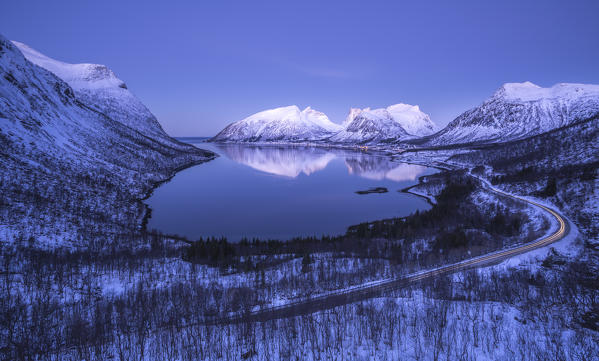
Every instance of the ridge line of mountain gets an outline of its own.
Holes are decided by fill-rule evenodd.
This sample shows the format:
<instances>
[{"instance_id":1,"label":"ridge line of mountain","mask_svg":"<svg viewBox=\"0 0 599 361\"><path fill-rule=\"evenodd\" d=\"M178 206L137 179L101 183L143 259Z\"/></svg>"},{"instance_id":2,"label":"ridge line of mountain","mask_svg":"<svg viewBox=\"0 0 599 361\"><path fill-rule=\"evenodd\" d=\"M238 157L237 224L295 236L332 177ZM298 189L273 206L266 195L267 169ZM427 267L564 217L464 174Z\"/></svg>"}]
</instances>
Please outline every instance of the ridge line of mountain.
<instances>
[{"instance_id":1,"label":"ridge line of mountain","mask_svg":"<svg viewBox=\"0 0 599 361\"><path fill-rule=\"evenodd\" d=\"M210 140L214 142L266 143L271 142L286 143L318 143L348 145L402 145L406 147L430 147L472 143L477 144L520 139L564 126L599 113L599 85L570 83L560 83L548 88L543 88L530 82L504 84L480 105L465 112L439 130L428 115L415 106L401 103L380 109L351 108L345 121L341 124L331 122L323 112L317 112L329 126L318 128L318 123L302 117L297 106L284 107L266 110L230 124ZM296 116L292 117L282 110L296 108ZM307 107L305 111L314 109Z\"/></svg>"}]
</instances>

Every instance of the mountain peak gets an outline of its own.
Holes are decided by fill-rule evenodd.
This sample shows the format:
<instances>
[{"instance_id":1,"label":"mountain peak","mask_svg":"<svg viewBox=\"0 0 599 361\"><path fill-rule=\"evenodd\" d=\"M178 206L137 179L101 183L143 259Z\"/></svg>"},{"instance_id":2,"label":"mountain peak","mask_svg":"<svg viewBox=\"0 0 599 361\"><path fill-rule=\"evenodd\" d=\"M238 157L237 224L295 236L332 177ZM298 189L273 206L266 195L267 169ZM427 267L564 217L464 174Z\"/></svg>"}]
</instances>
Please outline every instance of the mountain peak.
<instances>
[{"instance_id":1,"label":"mountain peak","mask_svg":"<svg viewBox=\"0 0 599 361\"><path fill-rule=\"evenodd\" d=\"M412 105L403 103L399 103L397 104L391 105L387 107L387 111L400 111L404 112L409 111L416 112L420 112L420 109L418 105Z\"/></svg>"},{"instance_id":2,"label":"mountain peak","mask_svg":"<svg viewBox=\"0 0 599 361\"><path fill-rule=\"evenodd\" d=\"M562 100L574 99L583 96L599 96L599 85L568 83L559 83L547 88L544 88L528 81L521 83L507 83L502 85L493 95L492 99L503 99L511 101L537 101L545 99L564 99Z\"/></svg>"},{"instance_id":3,"label":"mountain peak","mask_svg":"<svg viewBox=\"0 0 599 361\"><path fill-rule=\"evenodd\" d=\"M261 111L250 116L244 119L249 120L263 118L269 118L267 119L294 117L302 113L297 105L291 105L287 106L279 107Z\"/></svg>"},{"instance_id":4,"label":"mountain peak","mask_svg":"<svg viewBox=\"0 0 599 361\"><path fill-rule=\"evenodd\" d=\"M423 136L433 134L437 128L435 124L431 120L428 114L421 111L418 105L413 105L400 103L386 107L386 110L396 122L397 121L409 134L416 136Z\"/></svg>"},{"instance_id":5,"label":"mountain peak","mask_svg":"<svg viewBox=\"0 0 599 361\"><path fill-rule=\"evenodd\" d=\"M345 125L349 124L350 122L354 120L356 116L360 114L362 111L362 109L358 108L350 108L350 109L346 118L343 123Z\"/></svg>"},{"instance_id":6,"label":"mountain peak","mask_svg":"<svg viewBox=\"0 0 599 361\"><path fill-rule=\"evenodd\" d=\"M23 56L32 63L49 71L65 82L74 90L77 97L85 103L93 106L98 110L112 118L132 128L145 134L151 134L163 138L167 136L154 116L128 89L124 82L116 76L114 72L104 65L86 63L72 64L53 59L37 51L25 44L16 41L12 41L15 47L19 49Z\"/></svg>"},{"instance_id":7,"label":"mountain peak","mask_svg":"<svg viewBox=\"0 0 599 361\"><path fill-rule=\"evenodd\" d=\"M104 65L87 63L73 64L60 61L49 57L39 52L25 44L17 41L11 41L23 54L29 61L50 71L65 81L75 89L106 88L119 88L126 89L125 83L114 74L114 72Z\"/></svg>"}]
</instances>

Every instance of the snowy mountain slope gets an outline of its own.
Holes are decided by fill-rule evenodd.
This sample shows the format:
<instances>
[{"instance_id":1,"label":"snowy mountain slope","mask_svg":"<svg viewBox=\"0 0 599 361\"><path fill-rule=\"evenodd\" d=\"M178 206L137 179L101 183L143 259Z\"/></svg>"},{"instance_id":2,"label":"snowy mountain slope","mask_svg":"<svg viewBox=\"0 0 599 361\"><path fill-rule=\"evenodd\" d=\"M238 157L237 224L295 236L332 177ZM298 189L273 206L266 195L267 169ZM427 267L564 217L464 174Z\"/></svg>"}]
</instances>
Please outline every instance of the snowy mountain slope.
<instances>
[{"instance_id":1,"label":"snowy mountain slope","mask_svg":"<svg viewBox=\"0 0 599 361\"><path fill-rule=\"evenodd\" d=\"M4 38L0 36L0 66L4 75L0 80L2 132L16 141L26 142L33 141L38 148L49 147L48 155L59 150L59 157L75 157L82 162L89 159L80 155L96 153L89 161L94 162L100 159L119 161L114 153L118 148L132 152L142 144L151 146L154 151L165 146L148 135L143 129L151 129L153 133L163 132L159 125L154 129L150 123L139 126L131 126L121 118L115 119L110 116L111 110L106 113L99 109L98 102L88 105L86 97L80 98L80 93L53 73L28 61L16 46ZM129 93L124 99L123 110L127 112L128 119L138 116L143 117L150 113L141 105L142 115L137 114L129 106L132 99L141 104ZM96 84L98 88L111 88L120 81L113 76L112 72L108 71L111 76L102 78L98 84L90 80L93 84L87 87L92 90ZM169 142L168 148L181 148L190 153L203 153L194 147L179 142L164 135ZM110 99L113 108L121 107L120 98ZM87 81L72 81L81 88ZM138 143L136 147L127 142ZM107 149L105 145L110 145L113 149Z\"/></svg>"},{"instance_id":2,"label":"snowy mountain slope","mask_svg":"<svg viewBox=\"0 0 599 361\"><path fill-rule=\"evenodd\" d=\"M344 123L344 129L330 138L331 142L350 144L360 144L383 143L395 142L403 140L432 134L435 131L436 127L427 114L421 111L418 106L400 103L384 108L376 109L372 110L369 108L362 109L352 108L349 113Z\"/></svg>"},{"instance_id":3,"label":"snowy mountain slope","mask_svg":"<svg viewBox=\"0 0 599 361\"><path fill-rule=\"evenodd\" d=\"M229 125L216 135L212 140L218 142L267 142L271 141L290 142L316 141L324 139L330 136L341 129L341 126L330 121L324 113L315 110L308 107L301 111L296 105L263 111L255 114Z\"/></svg>"},{"instance_id":4,"label":"snowy mountain slope","mask_svg":"<svg viewBox=\"0 0 599 361\"><path fill-rule=\"evenodd\" d=\"M349 122L346 119L345 128L330 138L330 141L334 143L355 144L388 143L402 139L411 138L411 135L396 121L392 117L386 110L382 109L371 110L367 108L358 112L352 109L348 118Z\"/></svg>"},{"instance_id":5,"label":"snowy mountain slope","mask_svg":"<svg viewBox=\"0 0 599 361\"><path fill-rule=\"evenodd\" d=\"M421 111L418 105L412 105L400 103L388 107L385 109L389 115L405 129L408 134L415 136L424 136L429 135L435 132L437 128L435 124L431 120L428 114Z\"/></svg>"},{"instance_id":6,"label":"snowy mountain slope","mask_svg":"<svg viewBox=\"0 0 599 361\"><path fill-rule=\"evenodd\" d=\"M49 71L28 61L15 45L0 35L0 166L2 170L0 186L0 224L18 226L22 235L25 231L38 229L36 225L23 226L22 222L34 222L51 214L58 214L63 217L110 219L113 224L129 224L136 220L142 210L136 200L143 198L156 182L164 180L178 168L211 158L212 153L165 138L157 140L102 113L96 107L85 104L71 86ZM78 222L71 218L64 223L74 228Z\"/></svg>"},{"instance_id":7,"label":"snowy mountain slope","mask_svg":"<svg viewBox=\"0 0 599 361\"><path fill-rule=\"evenodd\" d=\"M124 82L118 78L110 69L103 65L93 64L70 64L50 58L22 43L13 41L26 58L33 63L50 71L70 85L78 99L87 105L91 106L112 118L126 125L147 135L156 136L163 138L167 137L156 118L128 89Z\"/></svg>"},{"instance_id":8,"label":"snowy mountain slope","mask_svg":"<svg viewBox=\"0 0 599 361\"><path fill-rule=\"evenodd\" d=\"M428 140L428 145L442 145L475 142L505 141L519 139L549 131L599 114L599 85L559 83L550 88L543 88L529 82L522 83L507 83L497 90L491 97L478 107L463 113Z\"/></svg>"}]
</instances>

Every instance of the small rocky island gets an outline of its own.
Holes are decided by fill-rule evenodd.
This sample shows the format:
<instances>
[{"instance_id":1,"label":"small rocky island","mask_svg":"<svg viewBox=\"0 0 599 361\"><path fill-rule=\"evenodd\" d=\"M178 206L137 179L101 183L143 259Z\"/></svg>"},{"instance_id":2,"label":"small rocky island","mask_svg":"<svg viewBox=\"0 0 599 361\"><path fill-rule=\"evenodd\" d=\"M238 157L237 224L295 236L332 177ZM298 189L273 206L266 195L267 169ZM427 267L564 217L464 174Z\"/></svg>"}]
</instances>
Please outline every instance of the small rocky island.
<instances>
[{"instance_id":1,"label":"small rocky island","mask_svg":"<svg viewBox=\"0 0 599 361\"><path fill-rule=\"evenodd\" d=\"M388 189L384 187L378 187L374 188L371 188L367 190L362 190L354 192L361 195L375 193L387 193L388 191Z\"/></svg>"}]
</instances>

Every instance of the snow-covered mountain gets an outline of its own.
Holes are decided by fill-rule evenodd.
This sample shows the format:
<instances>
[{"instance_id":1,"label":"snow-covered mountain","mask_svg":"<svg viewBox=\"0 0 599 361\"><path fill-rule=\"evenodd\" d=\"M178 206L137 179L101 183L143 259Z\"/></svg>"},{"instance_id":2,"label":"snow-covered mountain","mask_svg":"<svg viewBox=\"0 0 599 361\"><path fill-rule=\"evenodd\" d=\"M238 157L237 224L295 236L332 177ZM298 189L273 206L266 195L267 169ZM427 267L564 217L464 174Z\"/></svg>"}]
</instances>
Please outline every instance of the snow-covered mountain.
<instances>
[{"instance_id":1,"label":"snow-covered mountain","mask_svg":"<svg viewBox=\"0 0 599 361\"><path fill-rule=\"evenodd\" d=\"M577 121L587 119L599 113L599 85L560 83L546 89L529 82L523 83L508 83L499 88L491 97L476 108L466 111L429 139L427 144L436 145L457 144L462 143L504 141L523 138L542 133L571 124Z\"/></svg>"},{"instance_id":2,"label":"snow-covered mountain","mask_svg":"<svg viewBox=\"0 0 599 361\"><path fill-rule=\"evenodd\" d=\"M356 109L352 109L348 118L344 124L345 128L329 139L334 143L357 144L385 143L392 142L401 139L411 138L410 134L397 122L393 118L386 110L377 109L373 110L367 109L357 111Z\"/></svg>"},{"instance_id":3,"label":"snow-covered mountain","mask_svg":"<svg viewBox=\"0 0 599 361\"><path fill-rule=\"evenodd\" d=\"M292 106L282 107L259 112L244 119L233 123L229 125L216 135L212 140L218 142L294 142L317 141L327 138L341 129L341 125L331 122L325 114L308 107L301 111L297 106L293 105Z\"/></svg>"},{"instance_id":4,"label":"snow-covered mountain","mask_svg":"<svg viewBox=\"0 0 599 361\"><path fill-rule=\"evenodd\" d=\"M396 104L383 109L363 109L351 108L348 116L342 125L331 122L325 114L314 110L309 107L302 111L296 106L290 106L263 111L228 126L215 136L212 140L218 142L315 142L324 141L333 143L354 144L365 144L391 142L432 134L436 129L428 115L420 111L419 107L405 104Z\"/></svg>"},{"instance_id":5,"label":"snow-covered mountain","mask_svg":"<svg viewBox=\"0 0 599 361\"><path fill-rule=\"evenodd\" d=\"M437 129L436 125L431 120L428 114L421 111L418 105L414 105L399 103L383 109L376 109L371 112L383 115L387 115L405 129L408 134L419 137L433 134ZM349 113L348 120L350 116L360 114L353 108ZM365 111L369 111L370 109L366 107Z\"/></svg>"},{"instance_id":6,"label":"snow-covered mountain","mask_svg":"<svg viewBox=\"0 0 599 361\"><path fill-rule=\"evenodd\" d=\"M78 152L89 154L96 150L101 153L113 151L119 148L127 148L127 141L143 140L147 144L158 143L162 146L186 152L198 153L197 149L189 145L175 140L166 135L157 120L149 111L124 85L109 69L102 65L86 64L68 64L51 59L21 43L11 42L0 36L1 48L1 66L4 75L0 91L2 131L25 142L30 136L38 147L45 143L49 148L61 147L61 157L74 156L83 161ZM113 149L90 144L90 142L111 145ZM128 150L134 155L135 148Z\"/></svg>"},{"instance_id":7,"label":"snow-covered mountain","mask_svg":"<svg viewBox=\"0 0 599 361\"><path fill-rule=\"evenodd\" d=\"M331 122L327 116L308 107L302 111L296 106L285 107L264 111L232 124L211 139L218 142L318 142L347 145L364 144L384 144L406 142L416 142L420 145L442 145L478 142L493 142L519 139L556 129L599 114L599 85L573 84L561 83L549 88L543 88L529 82L505 84L480 106L465 112L435 134L437 128L428 115L415 106L401 103L384 108L374 109L367 108L363 109L352 108L342 125Z\"/></svg>"},{"instance_id":8,"label":"snow-covered mountain","mask_svg":"<svg viewBox=\"0 0 599 361\"><path fill-rule=\"evenodd\" d=\"M344 123L344 129L330 138L331 142L339 143L362 144L395 142L411 138L432 134L436 128L427 114L421 111L418 106L400 103L384 108L376 109L372 110L369 108L362 109L352 108L349 113Z\"/></svg>"},{"instance_id":9,"label":"snow-covered mountain","mask_svg":"<svg viewBox=\"0 0 599 361\"><path fill-rule=\"evenodd\" d=\"M110 69L103 65L93 64L71 64L53 59L20 42L13 41L26 58L33 63L53 73L70 85L75 92L77 98L85 104L94 108L114 119L126 125L147 135L162 137L166 136L157 119L130 91L124 82L118 78Z\"/></svg>"},{"instance_id":10,"label":"snow-covered mountain","mask_svg":"<svg viewBox=\"0 0 599 361\"><path fill-rule=\"evenodd\" d=\"M144 207L134 200L142 199L156 182L164 180L178 168L211 158L213 154L169 138L166 134L154 136L162 130L151 122L140 124L128 122L133 119L146 119L147 112L140 115L130 105L129 98L121 104L115 97L102 108L99 101L85 96L53 73L29 61L13 43L0 35L0 169L0 209L0 224L34 232L39 225L19 225L23 222L34 222L50 214L57 214L70 219L64 223L71 227L78 227L80 220L93 215L97 219L110 219L112 224L126 224L131 228L131 222L138 221ZM4 228L3 236L13 234ZM116 114L110 110L122 109Z\"/></svg>"}]
</instances>

